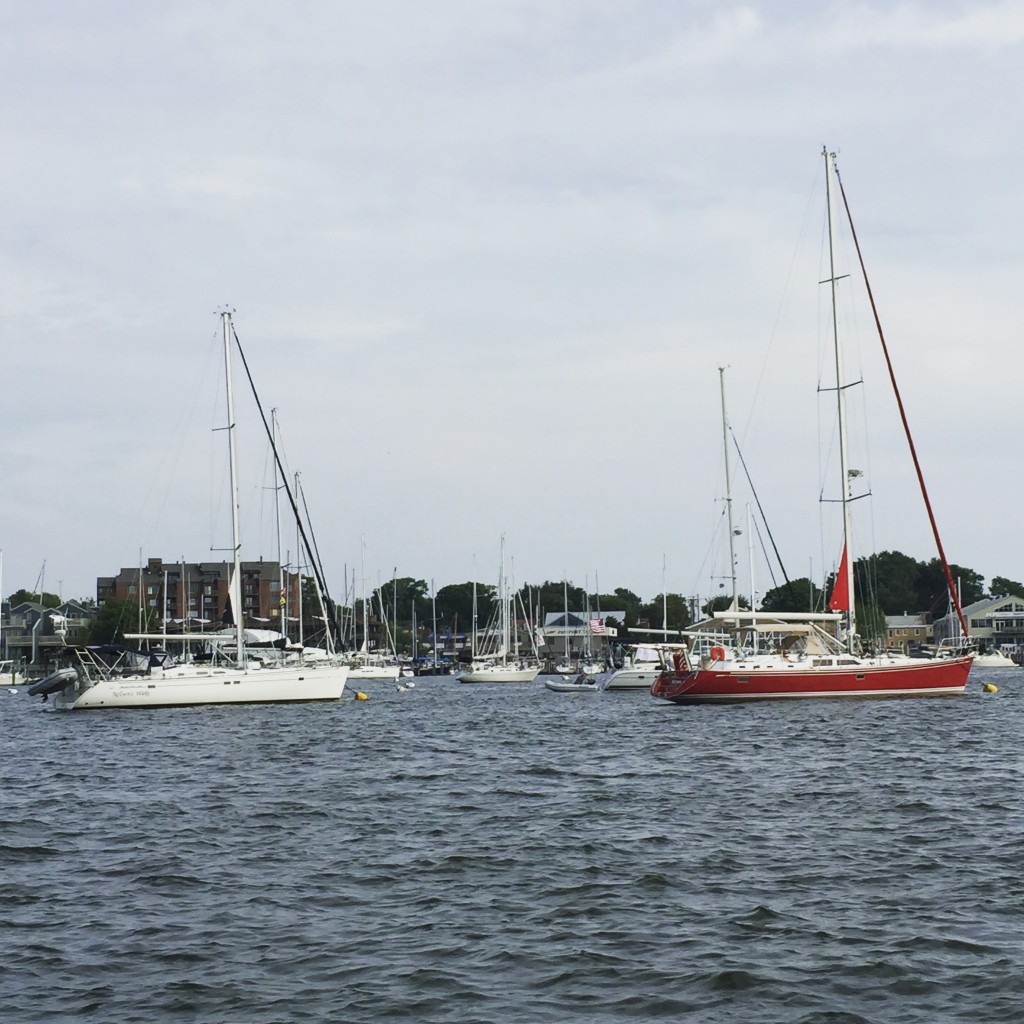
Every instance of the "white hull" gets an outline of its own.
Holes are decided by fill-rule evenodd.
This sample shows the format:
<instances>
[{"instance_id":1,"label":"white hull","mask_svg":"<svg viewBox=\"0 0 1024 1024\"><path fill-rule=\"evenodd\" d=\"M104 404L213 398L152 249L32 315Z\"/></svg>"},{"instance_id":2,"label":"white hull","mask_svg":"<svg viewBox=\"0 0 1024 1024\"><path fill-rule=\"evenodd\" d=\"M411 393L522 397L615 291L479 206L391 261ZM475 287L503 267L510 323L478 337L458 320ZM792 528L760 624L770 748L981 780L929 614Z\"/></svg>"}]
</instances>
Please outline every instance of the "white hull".
<instances>
[{"instance_id":1,"label":"white hull","mask_svg":"<svg viewBox=\"0 0 1024 1024\"><path fill-rule=\"evenodd\" d=\"M25 679L21 672L12 669L12 662L0 662L0 686L20 686L25 683Z\"/></svg>"},{"instance_id":2,"label":"white hull","mask_svg":"<svg viewBox=\"0 0 1024 1024\"><path fill-rule=\"evenodd\" d=\"M641 668L636 667L619 669L610 675L604 685L605 690L649 690L662 671L661 666L653 666Z\"/></svg>"},{"instance_id":3,"label":"white hull","mask_svg":"<svg viewBox=\"0 0 1024 1024\"><path fill-rule=\"evenodd\" d=\"M525 683L532 682L539 673L539 667L521 667L513 665L493 665L487 666L474 667L459 674L460 681L464 683Z\"/></svg>"},{"instance_id":4,"label":"white hull","mask_svg":"<svg viewBox=\"0 0 1024 1024\"><path fill-rule=\"evenodd\" d=\"M990 669L993 668L1018 668L1017 664L1010 658L1001 652L989 652L982 654L975 654L973 661L973 667Z\"/></svg>"},{"instance_id":5,"label":"white hull","mask_svg":"<svg viewBox=\"0 0 1024 1024\"><path fill-rule=\"evenodd\" d=\"M349 669L349 679L388 681L394 682L398 680L401 674L401 667L397 665L389 666L369 666L356 666Z\"/></svg>"},{"instance_id":6,"label":"white hull","mask_svg":"<svg viewBox=\"0 0 1024 1024\"><path fill-rule=\"evenodd\" d=\"M73 683L54 695L54 707L65 710L120 707L129 708L252 703L266 703L340 700L348 678L347 666L317 665L276 668L196 668L192 666L178 666L148 675L101 678L91 683Z\"/></svg>"},{"instance_id":7,"label":"white hull","mask_svg":"<svg viewBox=\"0 0 1024 1024\"><path fill-rule=\"evenodd\" d=\"M598 693L602 689L592 680L581 683L574 680L548 678L550 679L545 679L545 685L547 689L557 692L566 693L570 692L591 693Z\"/></svg>"}]
</instances>

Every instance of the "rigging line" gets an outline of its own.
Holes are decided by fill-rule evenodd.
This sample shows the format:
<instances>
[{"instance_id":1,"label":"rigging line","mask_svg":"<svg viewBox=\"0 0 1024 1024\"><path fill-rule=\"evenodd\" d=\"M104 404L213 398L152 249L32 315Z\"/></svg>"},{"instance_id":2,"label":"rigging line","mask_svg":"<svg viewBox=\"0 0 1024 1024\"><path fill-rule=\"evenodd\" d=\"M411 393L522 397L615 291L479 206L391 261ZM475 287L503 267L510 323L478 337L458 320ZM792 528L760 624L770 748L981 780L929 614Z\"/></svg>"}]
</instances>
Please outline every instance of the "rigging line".
<instances>
[{"instance_id":1,"label":"rigging line","mask_svg":"<svg viewBox=\"0 0 1024 1024\"><path fill-rule=\"evenodd\" d=\"M778 586L772 563L768 557L768 553L761 532L760 526L757 519L753 519L753 526L773 584L773 589ZM787 577L786 583L791 596L795 596L792 591L792 588ZM765 528L768 533L771 540L770 530L765 522ZM753 595L751 595L751 601L753 605ZM775 541L772 539L773 547ZM783 573L785 574L784 566Z\"/></svg>"},{"instance_id":2,"label":"rigging line","mask_svg":"<svg viewBox=\"0 0 1024 1024\"><path fill-rule=\"evenodd\" d=\"M970 635L948 561L946 557L925 483L922 470L899 389L865 265L843 184L837 168L833 163L843 202L877 331L902 422L935 541L945 575L948 590L965 638Z\"/></svg>"},{"instance_id":3,"label":"rigging line","mask_svg":"<svg viewBox=\"0 0 1024 1024\"><path fill-rule=\"evenodd\" d=\"M298 489L301 497L306 520L310 528L310 535L312 543L312 549L310 552L310 559L315 561L322 576L323 574L323 567L315 536L313 532L304 490L300 485Z\"/></svg>"},{"instance_id":4,"label":"rigging line","mask_svg":"<svg viewBox=\"0 0 1024 1024\"><path fill-rule=\"evenodd\" d=\"M232 333L262 421L274 452L274 457L282 476L282 484L290 502L299 532L313 563L312 550L300 515L296 500L288 483L280 456L273 438L272 433L237 333L232 325ZM339 644L343 644L334 603L329 594L326 583L318 564L311 565L325 599L326 611L332 628Z\"/></svg>"},{"instance_id":5,"label":"rigging line","mask_svg":"<svg viewBox=\"0 0 1024 1024\"><path fill-rule=\"evenodd\" d=\"M753 401L749 404L747 417L742 430L745 440L749 437L754 428L755 415L760 415L759 400L775 344L778 338L780 324L786 307L790 305L792 293L792 284L796 271L797 259L803 247L805 237L809 227L811 214L815 207L818 185L817 179L820 175L816 172L807 191L806 203L795 242L792 249L780 299L769 334L768 343L755 384Z\"/></svg>"},{"instance_id":6,"label":"rigging line","mask_svg":"<svg viewBox=\"0 0 1024 1024\"><path fill-rule=\"evenodd\" d=\"M730 427L730 431L742 467L770 541L772 548L781 570L791 597L794 596L792 592L792 586L770 527L760 500L750 474L735 434ZM771 565L769 561L769 571L771 571Z\"/></svg>"}]
</instances>

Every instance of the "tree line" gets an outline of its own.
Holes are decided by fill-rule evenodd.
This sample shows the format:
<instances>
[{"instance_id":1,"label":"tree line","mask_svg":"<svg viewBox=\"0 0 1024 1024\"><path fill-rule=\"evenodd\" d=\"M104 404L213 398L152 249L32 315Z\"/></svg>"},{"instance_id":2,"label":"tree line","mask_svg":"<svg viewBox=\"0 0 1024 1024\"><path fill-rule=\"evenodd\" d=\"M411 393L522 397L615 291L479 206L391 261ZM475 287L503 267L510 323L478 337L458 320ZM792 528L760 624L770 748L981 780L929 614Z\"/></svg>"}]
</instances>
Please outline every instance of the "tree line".
<instances>
[{"instance_id":1,"label":"tree line","mask_svg":"<svg viewBox=\"0 0 1024 1024\"><path fill-rule=\"evenodd\" d=\"M599 594L563 581L545 581L538 585L523 585L516 594L517 607L528 609L529 617L560 611L600 613L626 637L633 628L681 630L692 624L695 614L705 615L727 608L732 597L720 596L704 601L698 609L691 598L677 593L658 594L648 602L626 587ZM949 608L946 582L939 558L923 561L896 551L884 551L857 560L854 564L855 591L860 629L866 635L884 630L884 616L923 613L937 618ZM411 639L413 621L419 637L431 633L435 616L439 633L470 633L474 625L474 589L476 627L481 630L495 611L496 589L493 585L470 581L445 585L432 594L427 581L404 576L381 585L368 599L367 618L376 624L387 618L395 631ZM766 612L803 612L824 610L835 579L830 576L822 587L803 576L766 591L758 606ZM1024 596L1024 584L1005 577L994 576L986 592L984 576L971 569L954 564L949 567L965 606L987 597ZM134 599L106 601L98 611L89 640L105 643L138 626L138 605ZM51 609L62 603L56 594L37 594L21 589L9 596L11 608L29 601ZM339 618L361 624L363 617L362 601L357 600L351 608L339 608ZM304 603L308 602L310 624L320 612L309 580L304 587ZM144 609L144 628L155 628L157 620L153 609ZM87 607L96 607L94 598L74 602ZM749 597L739 596L740 608L750 608Z\"/></svg>"}]
</instances>

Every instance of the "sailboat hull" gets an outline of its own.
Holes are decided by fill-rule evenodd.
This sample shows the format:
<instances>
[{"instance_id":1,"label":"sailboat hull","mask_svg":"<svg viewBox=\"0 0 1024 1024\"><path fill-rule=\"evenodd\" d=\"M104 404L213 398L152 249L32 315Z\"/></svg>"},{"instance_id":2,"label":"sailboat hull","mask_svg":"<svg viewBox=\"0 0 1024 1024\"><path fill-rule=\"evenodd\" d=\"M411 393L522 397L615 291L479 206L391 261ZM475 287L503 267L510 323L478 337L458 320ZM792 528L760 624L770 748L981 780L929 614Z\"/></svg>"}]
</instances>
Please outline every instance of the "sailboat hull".
<instances>
[{"instance_id":1,"label":"sailboat hull","mask_svg":"<svg viewBox=\"0 0 1024 1024\"><path fill-rule=\"evenodd\" d=\"M853 666L757 668L698 669L686 672L664 672L653 684L650 691L653 696L678 704L721 703L802 698L950 696L963 694L971 666L971 657L895 663L872 663L867 658Z\"/></svg>"},{"instance_id":2,"label":"sailboat hull","mask_svg":"<svg viewBox=\"0 0 1024 1024\"><path fill-rule=\"evenodd\" d=\"M623 668L613 673L607 680L603 689L610 690L650 690L651 686L659 677L662 670L656 666L647 668Z\"/></svg>"},{"instance_id":3,"label":"sailboat hull","mask_svg":"<svg viewBox=\"0 0 1024 1024\"><path fill-rule=\"evenodd\" d=\"M539 673L539 667L532 667L520 668L516 666L509 666L495 665L486 667L470 669L459 674L459 680L463 683L528 683L533 681Z\"/></svg>"},{"instance_id":4,"label":"sailboat hull","mask_svg":"<svg viewBox=\"0 0 1024 1024\"><path fill-rule=\"evenodd\" d=\"M214 668L203 670L186 669L180 672L173 668L159 674L137 676L102 678L86 683L72 683L54 697L54 706L60 710L92 709L117 707L130 708L228 704L327 701L340 700L349 675L345 666L324 666L319 667L246 669Z\"/></svg>"}]
</instances>

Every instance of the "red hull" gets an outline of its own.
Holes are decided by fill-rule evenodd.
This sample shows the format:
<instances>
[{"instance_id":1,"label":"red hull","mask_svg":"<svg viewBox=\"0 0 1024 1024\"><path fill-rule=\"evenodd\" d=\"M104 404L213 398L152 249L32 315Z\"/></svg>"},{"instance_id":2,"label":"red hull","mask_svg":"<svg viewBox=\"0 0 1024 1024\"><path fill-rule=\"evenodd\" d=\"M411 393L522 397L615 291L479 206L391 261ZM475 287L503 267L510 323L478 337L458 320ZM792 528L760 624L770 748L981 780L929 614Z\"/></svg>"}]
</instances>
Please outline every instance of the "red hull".
<instances>
[{"instance_id":1,"label":"red hull","mask_svg":"<svg viewBox=\"0 0 1024 1024\"><path fill-rule=\"evenodd\" d=\"M683 673L665 672L651 686L651 695L676 703L727 703L754 700L805 698L935 696L957 695L963 693L973 659L968 658L924 660L898 665L864 665L793 671L757 670L746 672L703 669Z\"/></svg>"}]
</instances>

